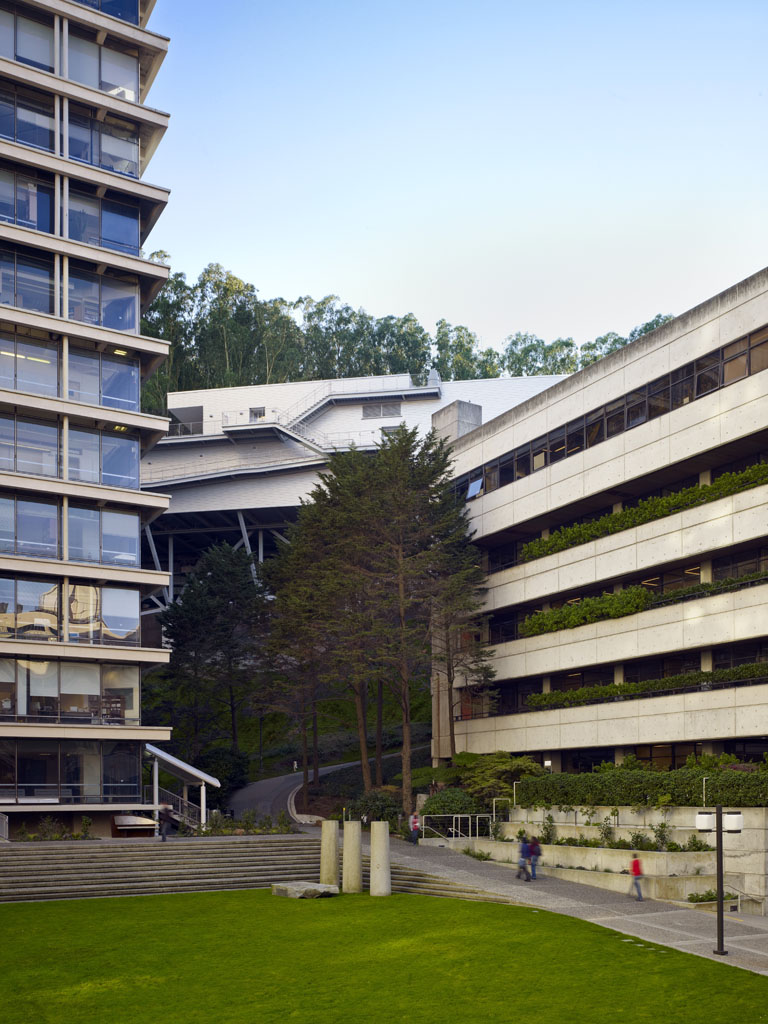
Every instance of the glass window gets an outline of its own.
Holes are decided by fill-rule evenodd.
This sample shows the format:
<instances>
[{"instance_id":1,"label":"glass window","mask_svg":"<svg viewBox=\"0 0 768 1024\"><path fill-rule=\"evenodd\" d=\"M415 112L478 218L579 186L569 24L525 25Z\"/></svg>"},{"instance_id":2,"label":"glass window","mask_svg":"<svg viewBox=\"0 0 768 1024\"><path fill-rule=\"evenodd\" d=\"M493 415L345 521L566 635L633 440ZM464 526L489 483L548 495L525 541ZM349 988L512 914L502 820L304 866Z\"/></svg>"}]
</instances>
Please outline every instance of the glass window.
<instances>
[{"instance_id":1,"label":"glass window","mask_svg":"<svg viewBox=\"0 0 768 1024\"><path fill-rule=\"evenodd\" d=\"M647 417L646 390L647 389L643 388L633 392L626 396L626 424L627 430L646 421Z\"/></svg>"},{"instance_id":2,"label":"glass window","mask_svg":"<svg viewBox=\"0 0 768 1024\"><path fill-rule=\"evenodd\" d=\"M69 154L71 158L92 164L99 164L99 145L98 132L89 115L74 112L70 108L69 131Z\"/></svg>"},{"instance_id":3,"label":"glass window","mask_svg":"<svg viewBox=\"0 0 768 1024\"><path fill-rule=\"evenodd\" d=\"M648 419L653 419L670 411L670 388L668 376L658 382L654 382L649 388L648 407Z\"/></svg>"},{"instance_id":4,"label":"glass window","mask_svg":"<svg viewBox=\"0 0 768 1024\"><path fill-rule=\"evenodd\" d=\"M690 377L673 384L671 390L671 408L676 409L688 404L693 400L694 394L694 379Z\"/></svg>"},{"instance_id":5,"label":"glass window","mask_svg":"<svg viewBox=\"0 0 768 1024\"><path fill-rule=\"evenodd\" d=\"M70 505L68 511L68 538L69 558L76 561L99 562L100 558L100 550L99 527L100 514L98 509L87 509Z\"/></svg>"},{"instance_id":6,"label":"glass window","mask_svg":"<svg viewBox=\"0 0 768 1024\"><path fill-rule=\"evenodd\" d=\"M745 352L723 363L723 385L729 384L747 375L748 356Z\"/></svg>"},{"instance_id":7,"label":"glass window","mask_svg":"<svg viewBox=\"0 0 768 1024\"><path fill-rule=\"evenodd\" d=\"M31 310L47 314L53 313L53 262L44 261L18 254L16 261L16 305L24 309Z\"/></svg>"},{"instance_id":8,"label":"glass window","mask_svg":"<svg viewBox=\"0 0 768 1024\"><path fill-rule=\"evenodd\" d=\"M94 483L100 482L100 438L97 432L70 428L68 441L69 447L68 479Z\"/></svg>"},{"instance_id":9,"label":"glass window","mask_svg":"<svg viewBox=\"0 0 768 1024\"><path fill-rule=\"evenodd\" d=\"M16 342L16 389L39 395L58 396L58 347L57 343L18 338Z\"/></svg>"},{"instance_id":10,"label":"glass window","mask_svg":"<svg viewBox=\"0 0 768 1024\"><path fill-rule=\"evenodd\" d=\"M69 238L89 244L100 245L99 214L99 199L78 193L70 193L69 204Z\"/></svg>"},{"instance_id":11,"label":"glass window","mask_svg":"<svg viewBox=\"0 0 768 1024\"><path fill-rule=\"evenodd\" d=\"M12 498L2 497L0 500L0 551L12 553L15 551L15 500Z\"/></svg>"},{"instance_id":12,"label":"glass window","mask_svg":"<svg viewBox=\"0 0 768 1024\"><path fill-rule=\"evenodd\" d=\"M102 317L101 322L104 327L125 331L135 331L137 327L137 305L138 291L136 282L132 280L121 280L117 278L105 275L101 280L102 297L101 308Z\"/></svg>"},{"instance_id":13,"label":"glass window","mask_svg":"<svg viewBox=\"0 0 768 1024\"><path fill-rule=\"evenodd\" d=\"M112 486L135 488L139 486L139 444L137 440L110 434L102 434L102 483Z\"/></svg>"},{"instance_id":14,"label":"glass window","mask_svg":"<svg viewBox=\"0 0 768 1024\"><path fill-rule=\"evenodd\" d=\"M138 722L140 717L139 684L139 671L137 667L105 664L102 668L103 702L103 713L105 720L126 721L133 721Z\"/></svg>"},{"instance_id":15,"label":"glass window","mask_svg":"<svg viewBox=\"0 0 768 1024\"><path fill-rule=\"evenodd\" d=\"M101 77L100 88L112 95L133 102L137 100L139 83L138 58L122 52L106 47L101 47Z\"/></svg>"},{"instance_id":16,"label":"glass window","mask_svg":"<svg viewBox=\"0 0 768 1024\"><path fill-rule=\"evenodd\" d=\"M61 791L60 798L62 803L80 803L101 802L101 753L99 740L64 740L61 746ZM61 704L61 720L91 720L91 715L77 712L67 712L67 705L75 706L62 691ZM80 696L74 695L75 700L80 700Z\"/></svg>"},{"instance_id":17,"label":"glass window","mask_svg":"<svg viewBox=\"0 0 768 1024\"><path fill-rule=\"evenodd\" d=\"M483 491L487 493L498 488L499 484L499 470L498 463L494 463L489 466L485 467L484 474Z\"/></svg>"},{"instance_id":18,"label":"glass window","mask_svg":"<svg viewBox=\"0 0 768 1024\"><path fill-rule=\"evenodd\" d=\"M12 223L15 223L15 176L14 172L0 168L0 220Z\"/></svg>"},{"instance_id":19,"label":"glass window","mask_svg":"<svg viewBox=\"0 0 768 1024\"><path fill-rule=\"evenodd\" d=\"M103 797L105 801L122 801L140 798L141 767L140 762L140 744L135 741L102 741Z\"/></svg>"},{"instance_id":20,"label":"glass window","mask_svg":"<svg viewBox=\"0 0 768 1024\"><path fill-rule=\"evenodd\" d=\"M70 32L69 39L69 79L98 90L100 84L99 67L99 48L96 43L80 37Z\"/></svg>"},{"instance_id":21,"label":"glass window","mask_svg":"<svg viewBox=\"0 0 768 1024\"><path fill-rule=\"evenodd\" d=\"M101 167L138 178L139 144L138 135L132 127L122 125L113 121L106 121L101 128L101 156L100 163Z\"/></svg>"},{"instance_id":22,"label":"glass window","mask_svg":"<svg viewBox=\"0 0 768 1024\"><path fill-rule=\"evenodd\" d=\"M530 445L525 445L515 451L515 479L520 479L528 476L531 472L530 451Z\"/></svg>"},{"instance_id":23,"label":"glass window","mask_svg":"<svg viewBox=\"0 0 768 1024\"><path fill-rule=\"evenodd\" d=\"M0 250L0 303L11 305L15 305L15 258L13 253L6 250Z\"/></svg>"},{"instance_id":24,"label":"glass window","mask_svg":"<svg viewBox=\"0 0 768 1024\"><path fill-rule=\"evenodd\" d=\"M16 664L15 659L4 658L0 660L0 720L14 717L16 713Z\"/></svg>"},{"instance_id":25,"label":"glass window","mask_svg":"<svg viewBox=\"0 0 768 1024\"><path fill-rule=\"evenodd\" d=\"M98 587L79 583L69 585L68 601L69 605L69 642L98 643L101 635L100 592Z\"/></svg>"},{"instance_id":26,"label":"glass window","mask_svg":"<svg viewBox=\"0 0 768 1024\"><path fill-rule=\"evenodd\" d=\"M42 476L54 477L58 475L58 428L57 424L28 421L18 418L16 426L16 472Z\"/></svg>"},{"instance_id":27,"label":"glass window","mask_svg":"<svg viewBox=\"0 0 768 1024\"><path fill-rule=\"evenodd\" d=\"M499 465L499 485L504 486L514 481L514 455L510 454L501 458Z\"/></svg>"},{"instance_id":28,"label":"glass window","mask_svg":"<svg viewBox=\"0 0 768 1024\"><path fill-rule=\"evenodd\" d=\"M696 397L700 397L720 387L720 366L718 361L716 364L712 365L696 374ZM699 362L709 362L704 360L698 360L697 367Z\"/></svg>"},{"instance_id":29,"label":"glass window","mask_svg":"<svg viewBox=\"0 0 768 1024\"><path fill-rule=\"evenodd\" d=\"M18 499L16 505L16 551L21 555L57 558L59 553L58 528L58 505L54 502L43 502Z\"/></svg>"},{"instance_id":30,"label":"glass window","mask_svg":"<svg viewBox=\"0 0 768 1024\"><path fill-rule=\"evenodd\" d=\"M49 151L53 151L54 145L54 121L53 98L27 93L18 93L16 103L16 140L20 143L29 145Z\"/></svg>"},{"instance_id":31,"label":"glass window","mask_svg":"<svg viewBox=\"0 0 768 1024\"><path fill-rule=\"evenodd\" d=\"M601 409L586 416L586 434L587 446L591 447L603 441L604 439L604 411Z\"/></svg>"},{"instance_id":32,"label":"glass window","mask_svg":"<svg viewBox=\"0 0 768 1024\"><path fill-rule=\"evenodd\" d=\"M138 0L100 0L101 13L110 15L133 24L138 24L139 20L138 4ZM99 0L85 0L95 5Z\"/></svg>"},{"instance_id":33,"label":"glass window","mask_svg":"<svg viewBox=\"0 0 768 1024\"><path fill-rule=\"evenodd\" d=\"M0 136L13 140L15 137L15 95L12 91L0 88Z\"/></svg>"},{"instance_id":34,"label":"glass window","mask_svg":"<svg viewBox=\"0 0 768 1024\"><path fill-rule=\"evenodd\" d=\"M0 415L0 470L5 471L14 471L15 427L14 417Z\"/></svg>"},{"instance_id":35,"label":"glass window","mask_svg":"<svg viewBox=\"0 0 768 1024\"><path fill-rule=\"evenodd\" d=\"M57 718L59 710L58 663L39 659L18 659L18 686L26 688L27 708L26 714L35 718Z\"/></svg>"},{"instance_id":36,"label":"glass window","mask_svg":"<svg viewBox=\"0 0 768 1024\"><path fill-rule=\"evenodd\" d=\"M750 373L754 374L768 368L768 342L764 343L754 347L750 350Z\"/></svg>"},{"instance_id":37,"label":"glass window","mask_svg":"<svg viewBox=\"0 0 768 1024\"><path fill-rule=\"evenodd\" d=\"M53 71L54 63L53 51L54 47L52 26L46 25L21 16L17 16L16 23L16 60L47 71Z\"/></svg>"},{"instance_id":38,"label":"glass window","mask_svg":"<svg viewBox=\"0 0 768 1024\"><path fill-rule=\"evenodd\" d=\"M104 510L102 514L102 561L109 564L139 565L139 516L134 513L127 513Z\"/></svg>"},{"instance_id":39,"label":"glass window","mask_svg":"<svg viewBox=\"0 0 768 1024\"><path fill-rule=\"evenodd\" d=\"M43 799L57 800L58 796L59 762L59 742L55 740L33 739L19 739L17 743L18 803L31 802L35 803Z\"/></svg>"},{"instance_id":40,"label":"glass window","mask_svg":"<svg viewBox=\"0 0 768 1024\"><path fill-rule=\"evenodd\" d=\"M99 404L99 368L100 362L98 353L87 352L82 350L70 349L68 364L68 397L72 400L97 405Z\"/></svg>"},{"instance_id":41,"label":"glass window","mask_svg":"<svg viewBox=\"0 0 768 1024\"><path fill-rule=\"evenodd\" d=\"M14 49L14 17L13 12L0 9L0 57L7 58L13 60L15 56Z\"/></svg>"},{"instance_id":42,"label":"glass window","mask_svg":"<svg viewBox=\"0 0 768 1024\"><path fill-rule=\"evenodd\" d=\"M129 205L108 200L103 200L102 205L102 222L101 226L102 244L107 247L131 254L139 254L139 209Z\"/></svg>"},{"instance_id":43,"label":"glass window","mask_svg":"<svg viewBox=\"0 0 768 1024\"><path fill-rule=\"evenodd\" d=\"M623 432L625 428L625 401L623 397L606 405L606 437L609 438Z\"/></svg>"},{"instance_id":44,"label":"glass window","mask_svg":"<svg viewBox=\"0 0 768 1024\"><path fill-rule=\"evenodd\" d=\"M17 580L16 585L16 638L47 641L59 639L58 609L59 605L59 585L46 580Z\"/></svg>"},{"instance_id":45,"label":"glass window","mask_svg":"<svg viewBox=\"0 0 768 1024\"><path fill-rule=\"evenodd\" d=\"M567 435L567 454L570 455L582 450L585 445L584 422L583 417L573 421L567 425L566 431Z\"/></svg>"},{"instance_id":46,"label":"glass window","mask_svg":"<svg viewBox=\"0 0 768 1024\"><path fill-rule=\"evenodd\" d=\"M549 457L550 464L558 461L566 456L565 427L560 429L552 432L548 435Z\"/></svg>"},{"instance_id":47,"label":"glass window","mask_svg":"<svg viewBox=\"0 0 768 1024\"><path fill-rule=\"evenodd\" d=\"M531 457L532 470L536 471L543 468L547 465L547 441L546 436L538 439L531 444Z\"/></svg>"},{"instance_id":48,"label":"glass window","mask_svg":"<svg viewBox=\"0 0 768 1024\"><path fill-rule=\"evenodd\" d=\"M137 360L104 355L101 360L101 404L108 407L127 410L138 410L140 398L139 364Z\"/></svg>"},{"instance_id":49,"label":"glass window","mask_svg":"<svg viewBox=\"0 0 768 1024\"><path fill-rule=\"evenodd\" d=\"M61 700L61 719L90 721L99 717L101 685L100 678L100 668L98 664L62 661L60 686Z\"/></svg>"},{"instance_id":50,"label":"glass window","mask_svg":"<svg viewBox=\"0 0 768 1024\"><path fill-rule=\"evenodd\" d=\"M15 583L13 579L4 577L0 578L0 637L7 638L15 636Z\"/></svg>"},{"instance_id":51,"label":"glass window","mask_svg":"<svg viewBox=\"0 0 768 1024\"><path fill-rule=\"evenodd\" d=\"M100 308L99 279L97 275L70 265L69 280L69 302L68 315L70 319L96 325L100 324Z\"/></svg>"},{"instance_id":52,"label":"glass window","mask_svg":"<svg viewBox=\"0 0 768 1024\"><path fill-rule=\"evenodd\" d=\"M15 388L15 340L13 336L4 334L0 336L0 388L11 389Z\"/></svg>"},{"instance_id":53,"label":"glass window","mask_svg":"<svg viewBox=\"0 0 768 1024\"><path fill-rule=\"evenodd\" d=\"M103 587L101 592L103 625L102 642L106 644L124 644L137 645L139 641L139 592L135 590L107 587Z\"/></svg>"}]
</instances>

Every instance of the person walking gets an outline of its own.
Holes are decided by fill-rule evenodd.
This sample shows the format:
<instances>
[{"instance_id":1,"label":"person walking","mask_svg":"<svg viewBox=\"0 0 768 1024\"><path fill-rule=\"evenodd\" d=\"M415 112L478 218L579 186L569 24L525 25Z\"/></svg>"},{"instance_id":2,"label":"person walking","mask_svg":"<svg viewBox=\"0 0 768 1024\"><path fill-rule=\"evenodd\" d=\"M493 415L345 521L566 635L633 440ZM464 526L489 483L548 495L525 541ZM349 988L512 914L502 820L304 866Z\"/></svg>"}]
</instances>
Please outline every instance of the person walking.
<instances>
[{"instance_id":1,"label":"person walking","mask_svg":"<svg viewBox=\"0 0 768 1024\"><path fill-rule=\"evenodd\" d=\"M409 841L418 846L419 828L419 819L418 814L414 811L409 817Z\"/></svg>"},{"instance_id":2,"label":"person walking","mask_svg":"<svg viewBox=\"0 0 768 1024\"><path fill-rule=\"evenodd\" d=\"M530 855L530 846L527 836L523 834L520 845L518 864L517 878L523 878L527 883L532 879L528 868L528 862Z\"/></svg>"},{"instance_id":3,"label":"person walking","mask_svg":"<svg viewBox=\"0 0 768 1024\"><path fill-rule=\"evenodd\" d=\"M532 880L537 880L536 867L541 855L541 847L537 838L538 837L533 836L530 842L529 847L531 870L531 876Z\"/></svg>"},{"instance_id":4,"label":"person walking","mask_svg":"<svg viewBox=\"0 0 768 1024\"><path fill-rule=\"evenodd\" d=\"M169 832L173 823L173 818L171 812L170 806L166 804L161 807L159 817L161 838L162 842L166 841Z\"/></svg>"},{"instance_id":5,"label":"person walking","mask_svg":"<svg viewBox=\"0 0 768 1024\"><path fill-rule=\"evenodd\" d=\"M643 874L640 860L636 851L633 850L630 871L634 888L637 894L636 901L643 901L640 880Z\"/></svg>"}]
</instances>

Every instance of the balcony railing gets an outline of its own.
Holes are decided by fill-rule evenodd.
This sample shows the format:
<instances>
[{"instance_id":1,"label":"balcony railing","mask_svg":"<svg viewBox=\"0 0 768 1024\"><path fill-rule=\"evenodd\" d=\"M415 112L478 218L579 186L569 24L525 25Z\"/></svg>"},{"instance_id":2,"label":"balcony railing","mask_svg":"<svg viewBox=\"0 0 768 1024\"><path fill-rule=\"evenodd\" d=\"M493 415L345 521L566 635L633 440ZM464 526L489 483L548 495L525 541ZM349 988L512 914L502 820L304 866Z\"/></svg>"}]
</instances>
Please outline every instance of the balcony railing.
<instances>
[{"instance_id":1,"label":"balcony railing","mask_svg":"<svg viewBox=\"0 0 768 1024\"><path fill-rule=\"evenodd\" d=\"M768 684L768 675L759 677L716 682L701 682L688 686L682 686L661 690L656 689L630 694L612 694L613 685L609 684L605 686L606 696L580 702L572 707L581 708L586 706L616 702L630 701L677 695L687 693L706 692L748 686ZM570 711L571 707L536 707L523 706L513 709L500 710L496 709L473 710L468 714L459 712L453 716L457 722L488 718L493 718L552 711Z\"/></svg>"}]
</instances>

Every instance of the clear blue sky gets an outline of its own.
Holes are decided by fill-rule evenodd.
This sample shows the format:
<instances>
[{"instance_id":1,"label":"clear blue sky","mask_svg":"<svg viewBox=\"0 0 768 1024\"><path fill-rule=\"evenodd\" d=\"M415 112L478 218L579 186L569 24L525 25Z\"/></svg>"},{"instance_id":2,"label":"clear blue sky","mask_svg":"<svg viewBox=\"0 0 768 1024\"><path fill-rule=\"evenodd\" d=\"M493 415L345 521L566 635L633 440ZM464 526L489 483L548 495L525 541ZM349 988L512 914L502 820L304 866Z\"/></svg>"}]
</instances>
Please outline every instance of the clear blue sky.
<instances>
[{"instance_id":1,"label":"clear blue sky","mask_svg":"<svg viewBox=\"0 0 768 1024\"><path fill-rule=\"evenodd\" d=\"M585 341L610 329L623 333L659 312L681 312L767 265L766 5L763 0L604 2L369 0L158 0L150 27L171 37L171 50L148 101L172 114L171 126L145 177L173 188L171 202L149 240L149 248L169 250L174 268L194 279L208 262L217 262L257 287L262 298L337 295L377 316L413 312L430 331L439 317L475 329L484 345L496 345L516 329Z\"/></svg>"}]
</instances>

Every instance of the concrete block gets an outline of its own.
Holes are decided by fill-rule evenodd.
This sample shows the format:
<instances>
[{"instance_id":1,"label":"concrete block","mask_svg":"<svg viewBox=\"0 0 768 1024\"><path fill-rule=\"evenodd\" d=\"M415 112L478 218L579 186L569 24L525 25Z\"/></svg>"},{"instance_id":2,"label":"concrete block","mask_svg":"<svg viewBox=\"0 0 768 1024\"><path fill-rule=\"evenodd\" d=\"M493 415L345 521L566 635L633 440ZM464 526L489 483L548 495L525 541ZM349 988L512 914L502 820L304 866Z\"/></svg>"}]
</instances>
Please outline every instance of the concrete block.
<instances>
[{"instance_id":1,"label":"concrete block","mask_svg":"<svg viewBox=\"0 0 768 1024\"><path fill-rule=\"evenodd\" d=\"M339 829L339 822L334 820L323 820L321 827L321 853L320 882L324 884L337 885L339 874L338 845Z\"/></svg>"},{"instance_id":2,"label":"concrete block","mask_svg":"<svg viewBox=\"0 0 768 1024\"><path fill-rule=\"evenodd\" d=\"M362 882L362 862L361 821L345 821L343 831L343 851L342 888L345 893L359 893L363 891Z\"/></svg>"},{"instance_id":3,"label":"concrete block","mask_svg":"<svg viewBox=\"0 0 768 1024\"><path fill-rule=\"evenodd\" d=\"M339 889L337 885L322 884L306 881L295 881L282 883L273 883L271 887L272 895L298 899L309 899L339 895Z\"/></svg>"},{"instance_id":4,"label":"concrete block","mask_svg":"<svg viewBox=\"0 0 768 1024\"><path fill-rule=\"evenodd\" d=\"M390 896L392 891L391 880L389 823L385 821L379 821L371 823L370 885L370 896Z\"/></svg>"}]
</instances>

